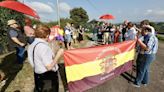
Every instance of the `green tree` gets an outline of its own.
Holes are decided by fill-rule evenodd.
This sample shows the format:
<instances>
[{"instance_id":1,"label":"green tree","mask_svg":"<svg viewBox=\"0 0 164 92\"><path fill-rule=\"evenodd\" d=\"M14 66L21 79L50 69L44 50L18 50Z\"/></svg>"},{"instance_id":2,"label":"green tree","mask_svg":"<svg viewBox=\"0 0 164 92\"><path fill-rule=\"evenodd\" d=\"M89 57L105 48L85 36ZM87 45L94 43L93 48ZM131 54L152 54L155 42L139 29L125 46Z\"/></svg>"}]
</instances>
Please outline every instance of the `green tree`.
<instances>
[{"instance_id":1,"label":"green tree","mask_svg":"<svg viewBox=\"0 0 164 92\"><path fill-rule=\"evenodd\" d=\"M66 23L73 23L73 21L71 19L67 18L62 18L60 19L61 25L61 26L63 29L66 25Z\"/></svg>"},{"instance_id":2,"label":"green tree","mask_svg":"<svg viewBox=\"0 0 164 92\"><path fill-rule=\"evenodd\" d=\"M71 19L67 18L61 18L60 20L60 24L61 28L64 28L67 22L69 23L73 23ZM57 21L53 21L53 22L44 23L50 27L51 27L59 24L58 23Z\"/></svg>"},{"instance_id":3,"label":"green tree","mask_svg":"<svg viewBox=\"0 0 164 92\"><path fill-rule=\"evenodd\" d=\"M98 22L98 21L94 19L89 22L91 24L97 24Z\"/></svg>"},{"instance_id":4,"label":"green tree","mask_svg":"<svg viewBox=\"0 0 164 92\"><path fill-rule=\"evenodd\" d=\"M159 31L157 32L162 33L164 33L164 22L160 22L156 24L158 25L157 26L159 27Z\"/></svg>"},{"instance_id":5,"label":"green tree","mask_svg":"<svg viewBox=\"0 0 164 92\"><path fill-rule=\"evenodd\" d=\"M70 17L73 21L75 25L84 25L86 23L88 23L86 22L90 19L89 18L86 11L82 8L81 7L79 8L75 8L70 11Z\"/></svg>"},{"instance_id":6,"label":"green tree","mask_svg":"<svg viewBox=\"0 0 164 92\"><path fill-rule=\"evenodd\" d=\"M42 22L41 21L36 19L30 18L32 22L32 25L42 24Z\"/></svg>"},{"instance_id":7,"label":"green tree","mask_svg":"<svg viewBox=\"0 0 164 92\"><path fill-rule=\"evenodd\" d=\"M0 7L0 53L5 52L7 52L7 48L6 48L8 44L7 37L7 32L8 26L7 25L7 21L11 19L15 19L18 23L19 24L21 25L19 26L23 26L24 22L24 15L15 11L11 10L6 8ZM0 0L2 1L4 0Z\"/></svg>"},{"instance_id":8,"label":"green tree","mask_svg":"<svg viewBox=\"0 0 164 92\"><path fill-rule=\"evenodd\" d=\"M154 22L150 22L150 25L154 27L157 32L161 31L160 30L160 27Z\"/></svg>"},{"instance_id":9,"label":"green tree","mask_svg":"<svg viewBox=\"0 0 164 92\"><path fill-rule=\"evenodd\" d=\"M51 22L44 23L48 26L51 27L59 24L58 23L57 21L53 21Z\"/></svg>"}]
</instances>

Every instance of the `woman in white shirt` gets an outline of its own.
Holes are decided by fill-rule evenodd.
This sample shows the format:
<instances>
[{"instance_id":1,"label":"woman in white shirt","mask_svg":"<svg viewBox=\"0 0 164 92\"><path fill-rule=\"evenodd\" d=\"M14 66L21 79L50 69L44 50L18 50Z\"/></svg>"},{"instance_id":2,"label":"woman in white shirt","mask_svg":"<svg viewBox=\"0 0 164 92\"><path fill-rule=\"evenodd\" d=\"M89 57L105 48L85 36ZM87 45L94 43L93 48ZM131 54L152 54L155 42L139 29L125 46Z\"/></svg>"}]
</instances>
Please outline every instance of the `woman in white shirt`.
<instances>
[{"instance_id":1,"label":"woman in white shirt","mask_svg":"<svg viewBox=\"0 0 164 92\"><path fill-rule=\"evenodd\" d=\"M59 50L55 56L54 53L50 47L49 48L48 41L47 43L49 37L50 31L50 29L46 26L42 25L38 25L35 31L35 36L36 38L33 43L29 46L28 51L28 58L30 63L34 69L35 88L35 90L38 92L42 92L46 91L51 92L58 92L59 87L57 71L58 71L58 67L57 63L58 59L62 56L63 52L63 49L59 49ZM48 85L50 86L47 86Z\"/></svg>"}]
</instances>

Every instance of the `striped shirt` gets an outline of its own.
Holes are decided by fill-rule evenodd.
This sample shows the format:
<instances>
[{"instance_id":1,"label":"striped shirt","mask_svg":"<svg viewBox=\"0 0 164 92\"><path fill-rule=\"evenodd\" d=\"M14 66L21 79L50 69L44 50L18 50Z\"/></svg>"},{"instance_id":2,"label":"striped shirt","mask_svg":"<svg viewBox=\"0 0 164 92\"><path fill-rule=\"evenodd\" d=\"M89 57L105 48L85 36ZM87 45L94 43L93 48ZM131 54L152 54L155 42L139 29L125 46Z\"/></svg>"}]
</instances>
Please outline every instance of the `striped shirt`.
<instances>
[{"instance_id":1,"label":"striped shirt","mask_svg":"<svg viewBox=\"0 0 164 92\"><path fill-rule=\"evenodd\" d=\"M143 41L145 45L146 43L147 48L148 46L148 51L145 51L141 53L144 54L156 54L158 50L158 40L156 36L151 34L150 32L148 35L144 36L144 41ZM142 51L142 50L141 49L141 51Z\"/></svg>"}]
</instances>

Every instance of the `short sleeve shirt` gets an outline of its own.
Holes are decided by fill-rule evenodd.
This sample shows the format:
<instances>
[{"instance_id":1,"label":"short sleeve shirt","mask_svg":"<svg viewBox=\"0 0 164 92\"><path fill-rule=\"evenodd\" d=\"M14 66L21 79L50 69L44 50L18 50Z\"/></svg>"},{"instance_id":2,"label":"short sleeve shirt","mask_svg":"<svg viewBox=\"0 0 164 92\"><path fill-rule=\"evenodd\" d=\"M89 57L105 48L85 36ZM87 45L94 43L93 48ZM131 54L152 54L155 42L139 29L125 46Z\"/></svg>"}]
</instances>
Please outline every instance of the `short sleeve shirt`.
<instances>
[{"instance_id":1,"label":"short sleeve shirt","mask_svg":"<svg viewBox=\"0 0 164 92\"><path fill-rule=\"evenodd\" d=\"M18 34L15 30L11 29L9 32L10 37L12 38L13 37L17 37L18 35Z\"/></svg>"},{"instance_id":2,"label":"short sleeve shirt","mask_svg":"<svg viewBox=\"0 0 164 92\"><path fill-rule=\"evenodd\" d=\"M52 50L49 46L47 42L41 39L37 38L36 38L34 42L29 46L28 51L28 58L30 63L34 68L35 73L41 74L42 73L47 72L46 66L52 63L53 61L53 59L54 55ZM59 70L58 69L58 65L56 64L52 70L55 71ZM39 44L35 47L34 56L34 62L33 59L33 53L34 47L38 42ZM42 43L39 43L40 42Z\"/></svg>"}]
</instances>

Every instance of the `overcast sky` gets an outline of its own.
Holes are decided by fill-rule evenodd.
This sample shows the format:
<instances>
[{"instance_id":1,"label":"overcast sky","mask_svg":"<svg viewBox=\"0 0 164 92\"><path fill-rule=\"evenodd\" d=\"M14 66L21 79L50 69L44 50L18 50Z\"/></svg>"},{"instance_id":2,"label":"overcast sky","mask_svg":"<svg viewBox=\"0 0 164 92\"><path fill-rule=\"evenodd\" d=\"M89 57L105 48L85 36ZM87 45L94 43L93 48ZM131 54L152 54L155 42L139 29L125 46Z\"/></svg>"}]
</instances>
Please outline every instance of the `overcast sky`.
<instances>
[{"instance_id":1,"label":"overcast sky","mask_svg":"<svg viewBox=\"0 0 164 92\"><path fill-rule=\"evenodd\" d=\"M69 19L69 11L74 8L76 7L80 7L84 8L89 16L90 20L95 19L97 19L98 20L101 15L106 14L111 14L116 17L113 21L112 19L111 22L118 23L122 22L126 19L130 21L138 22L144 19L148 19L152 21L164 21L164 0L59 0L60 16L61 17L65 18L68 17ZM56 0L24 0L24 3L34 9L38 13L41 18L41 21L56 21L57 19L57 15ZM19 1L23 2L23 0L21 0Z\"/></svg>"}]
</instances>

